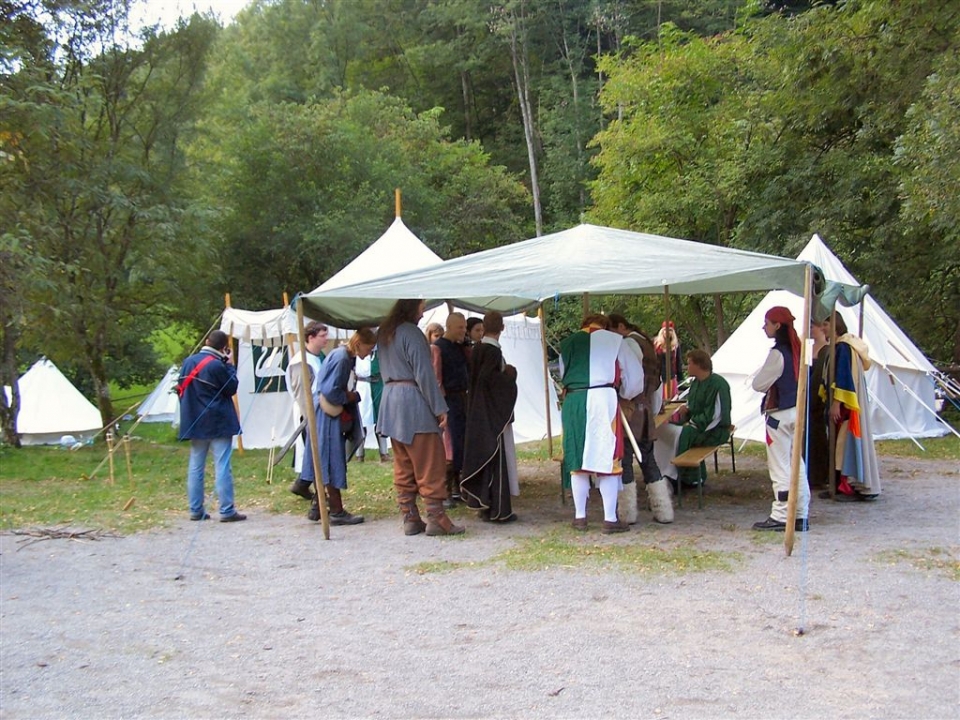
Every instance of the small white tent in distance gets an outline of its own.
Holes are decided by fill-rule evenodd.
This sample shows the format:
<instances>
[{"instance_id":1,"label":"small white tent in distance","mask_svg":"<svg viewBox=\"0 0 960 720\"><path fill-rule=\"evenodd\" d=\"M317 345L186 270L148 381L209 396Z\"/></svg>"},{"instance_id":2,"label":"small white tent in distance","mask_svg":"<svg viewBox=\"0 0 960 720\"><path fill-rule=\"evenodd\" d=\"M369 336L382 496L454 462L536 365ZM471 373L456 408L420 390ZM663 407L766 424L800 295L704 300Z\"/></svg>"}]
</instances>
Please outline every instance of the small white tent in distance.
<instances>
[{"instance_id":1,"label":"small white tent in distance","mask_svg":"<svg viewBox=\"0 0 960 720\"><path fill-rule=\"evenodd\" d=\"M176 388L180 371L176 365L172 365L154 389L140 405L137 410L137 414L141 422L150 423L167 423L177 426L179 418L179 403Z\"/></svg>"},{"instance_id":2,"label":"small white tent in distance","mask_svg":"<svg viewBox=\"0 0 960 720\"><path fill-rule=\"evenodd\" d=\"M869 394L873 402L870 412L874 439L935 437L946 434L948 430L935 414L935 387L929 374L935 369L909 338L871 296L866 295L863 307L863 336L875 365L866 375ZM780 290L769 292L713 356L714 371L726 378L730 384L732 397L732 421L736 427L735 437L764 442L765 432L760 412L761 396L751 388L752 375L768 352L771 342L763 332L764 315L772 307L780 305L788 307L796 318L802 317L802 298L789 292ZM796 259L808 261L819 267L826 279L853 285L860 285L818 235L814 235ZM845 307L838 305L838 310L852 335L859 333L861 306ZM798 318L796 331L801 334Z\"/></svg>"},{"instance_id":3,"label":"small white tent in distance","mask_svg":"<svg viewBox=\"0 0 960 720\"><path fill-rule=\"evenodd\" d=\"M93 438L102 428L100 411L72 384L50 360L44 357L39 360L19 379L20 407L17 417L17 429L23 445L59 444L64 436L71 436L78 442L84 442ZM9 403L12 389L4 387Z\"/></svg>"}]
</instances>

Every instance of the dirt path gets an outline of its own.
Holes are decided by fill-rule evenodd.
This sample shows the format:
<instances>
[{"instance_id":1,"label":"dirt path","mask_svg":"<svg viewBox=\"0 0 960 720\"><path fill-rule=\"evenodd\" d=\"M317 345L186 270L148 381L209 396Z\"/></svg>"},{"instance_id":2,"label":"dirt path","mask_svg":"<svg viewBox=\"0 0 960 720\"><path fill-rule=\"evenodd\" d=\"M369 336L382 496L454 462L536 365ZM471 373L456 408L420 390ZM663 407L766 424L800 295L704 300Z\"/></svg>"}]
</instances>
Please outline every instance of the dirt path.
<instances>
[{"instance_id":1,"label":"dirt path","mask_svg":"<svg viewBox=\"0 0 960 720\"><path fill-rule=\"evenodd\" d=\"M884 458L885 495L875 504L840 504L814 500L811 529L788 558L778 542L759 538L748 527L769 508L759 462L738 458L739 474L710 480L703 511L689 494L673 526L657 526L644 511L634 531L623 536L579 535L567 528L572 509L552 497L520 499L518 524L494 528L465 515L469 533L461 538L404 537L395 517L333 530L328 542L300 516L256 513L242 524L180 522L168 530L94 542L51 540L25 546L20 536L0 536L0 716L5 720L56 718L640 718L956 718L960 712L960 591L954 568L960 556L960 472L954 463ZM492 559L531 536L581 543L583 553L601 553L612 546L693 547L721 553L733 563L730 571L662 573L576 567L517 572ZM598 528L599 499L592 499L591 521ZM540 471L526 466L528 479Z\"/></svg>"}]
</instances>

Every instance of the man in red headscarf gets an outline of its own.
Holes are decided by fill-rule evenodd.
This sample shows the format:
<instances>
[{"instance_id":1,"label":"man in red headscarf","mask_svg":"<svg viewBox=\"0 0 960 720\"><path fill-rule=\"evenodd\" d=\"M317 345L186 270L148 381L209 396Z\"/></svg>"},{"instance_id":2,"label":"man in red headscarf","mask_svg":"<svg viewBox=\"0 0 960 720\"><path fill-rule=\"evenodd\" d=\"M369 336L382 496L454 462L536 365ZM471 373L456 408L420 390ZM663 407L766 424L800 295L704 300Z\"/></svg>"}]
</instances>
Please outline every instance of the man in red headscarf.
<instances>
[{"instance_id":1,"label":"man in red headscarf","mask_svg":"<svg viewBox=\"0 0 960 720\"><path fill-rule=\"evenodd\" d=\"M753 529L763 531L784 531L786 526L793 438L797 420L796 404L800 366L800 340L793 326L795 318L787 307L775 306L765 314L764 333L775 342L763 365L754 376L753 387L756 391L765 393L762 410L766 420L768 470L770 475L774 496L770 516L765 520L754 524ZM795 524L796 531L805 531L808 527L808 515L810 495L805 465L801 457L799 471L801 475Z\"/></svg>"}]
</instances>

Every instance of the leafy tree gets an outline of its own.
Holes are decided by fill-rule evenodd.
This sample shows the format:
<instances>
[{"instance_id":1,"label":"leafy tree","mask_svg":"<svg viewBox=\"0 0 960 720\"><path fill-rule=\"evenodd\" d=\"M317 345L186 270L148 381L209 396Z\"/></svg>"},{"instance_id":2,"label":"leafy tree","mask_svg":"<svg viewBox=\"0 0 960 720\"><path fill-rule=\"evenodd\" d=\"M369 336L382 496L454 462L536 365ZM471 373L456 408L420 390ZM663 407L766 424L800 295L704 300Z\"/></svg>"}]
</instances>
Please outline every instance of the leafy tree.
<instances>
[{"instance_id":1,"label":"leafy tree","mask_svg":"<svg viewBox=\"0 0 960 720\"><path fill-rule=\"evenodd\" d=\"M154 319L169 307L171 293L193 277L184 257L192 254L193 211L181 184L185 166L180 144L197 112L205 55L219 28L212 21L196 16L170 33L145 32L138 46L131 41L123 3L105 2L48 6L47 34L28 53L8 44L5 54L10 60L0 96L0 116L9 144L15 142L16 159L2 164L5 188L12 188L3 201L2 227L7 251L18 240L26 271L43 264L45 284L31 284L29 273L12 278L14 288L25 300L21 334L24 341L45 351L61 365L72 359L88 372L104 423L114 418L108 385L111 377L156 364L147 355L137 364ZM18 5L13 16L29 16L33 8Z\"/></svg>"},{"instance_id":2,"label":"leafy tree","mask_svg":"<svg viewBox=\"0 0 960 720\"><path fill-rule=\"evenodd\" d=\"M527 198L522 186L501 168L491 166L478 144L448 140L438 121L439 111L415 114L401 100L381 93L359 92L308 105L262 104L252 108L252 116L244 131L224 140L222 175L216 190L222 197L224 211L221 254L223 290L229 290L237 307L274 307L283 291L311 290L360 253L387 228L394 210L394 188L402 188L406 222L440 257L451 257L525 237L520 211Z\"/></svg>"}]
</instances>

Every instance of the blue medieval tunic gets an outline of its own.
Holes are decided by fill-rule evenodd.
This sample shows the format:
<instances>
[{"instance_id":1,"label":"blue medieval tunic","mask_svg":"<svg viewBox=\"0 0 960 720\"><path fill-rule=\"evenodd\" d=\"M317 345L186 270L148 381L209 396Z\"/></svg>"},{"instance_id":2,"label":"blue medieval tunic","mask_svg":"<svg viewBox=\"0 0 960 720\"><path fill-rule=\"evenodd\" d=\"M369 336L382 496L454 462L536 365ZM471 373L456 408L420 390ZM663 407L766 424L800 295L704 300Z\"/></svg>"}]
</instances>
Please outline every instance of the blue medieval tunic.
<instances>
[{"instance_id":1,"label":"blue medieval tunic","mask_svg":"<svg viewBox=\"0 0 960 720\"><path fill-rule=\"evenodd\" d=\"M334 417L320 410L317 415L321 470L324 485L330 485L339 489L347 489L347 460L345 442L348 437L354 440L354 449L363 443L362 425L358 404L347 402L348 385L355 363L355 358L348 353L346 346L341 346L335 350L326 358L320 372L319 391L330 404L344 406L342 415Z\"/></svg>"}]
</instances>

